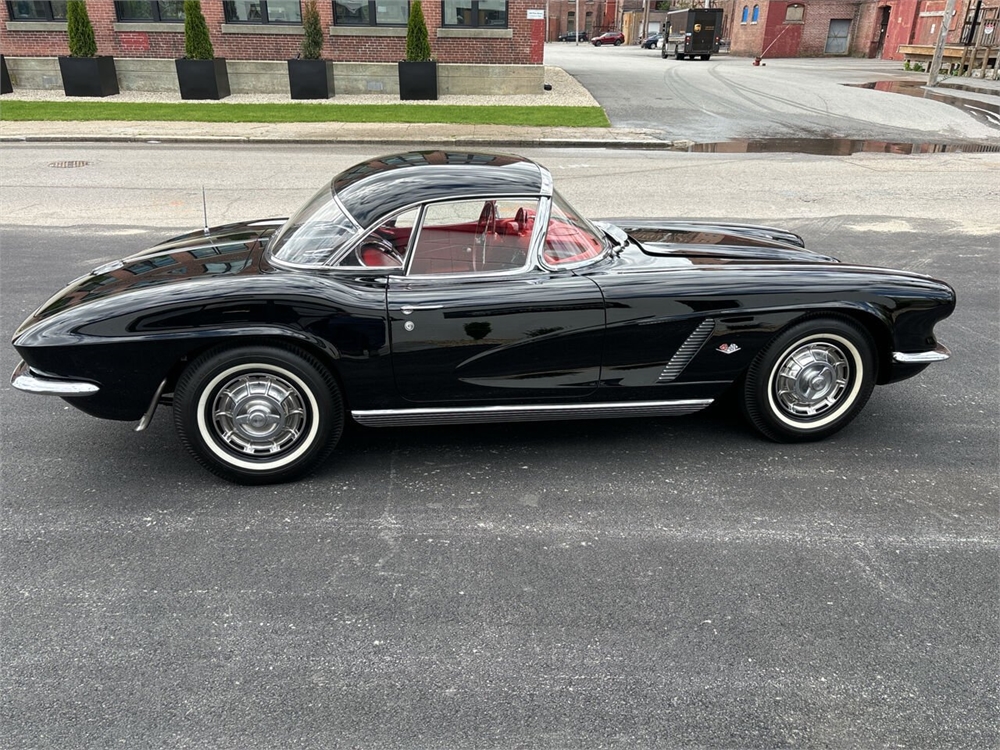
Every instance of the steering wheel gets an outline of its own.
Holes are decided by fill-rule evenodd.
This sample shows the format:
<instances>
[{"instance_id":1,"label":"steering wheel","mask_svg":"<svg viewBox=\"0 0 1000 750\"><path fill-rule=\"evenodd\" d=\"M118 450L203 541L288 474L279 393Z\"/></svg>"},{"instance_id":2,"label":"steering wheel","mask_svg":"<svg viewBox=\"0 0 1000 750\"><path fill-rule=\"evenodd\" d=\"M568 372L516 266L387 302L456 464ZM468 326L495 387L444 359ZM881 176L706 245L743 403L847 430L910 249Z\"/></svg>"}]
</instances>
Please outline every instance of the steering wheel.
<instances>
[{"instance_id":1,"label":"steering wheel","mask_svg":"<svg viewBox=\"0 0 1000 750\"><path fill-rule=\"evenodd\" d=\"M495 233L497 220L496 205L494 201L486 201L484 205L477 223L475 233L472 262L473 270L478 272L485 264L487 240L488 236Z\"/></svg>"},{"instance_id":2,"label":"steering wheel","mask_svg":"<svg viewBox=\"0 0 1000 750\"><path fill-rule=\"evenodd\" d=\"M383 237L372 233L355 252L359 264L368 267L391 267L400 268L403 264L402 259L392 243Z\"/></svg>"}]
</instances>

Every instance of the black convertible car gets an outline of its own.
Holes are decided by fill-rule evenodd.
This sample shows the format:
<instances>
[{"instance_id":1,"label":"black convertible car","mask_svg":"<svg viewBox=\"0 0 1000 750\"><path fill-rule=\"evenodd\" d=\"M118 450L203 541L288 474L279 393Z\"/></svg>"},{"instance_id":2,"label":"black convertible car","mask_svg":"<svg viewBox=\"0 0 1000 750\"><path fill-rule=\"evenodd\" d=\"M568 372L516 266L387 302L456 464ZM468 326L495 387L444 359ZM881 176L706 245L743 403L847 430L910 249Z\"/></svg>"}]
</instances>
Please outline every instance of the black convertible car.
<instances>
[{"instance_id":1,"label":"black convertible car","mask_svg":"<svg viewBox=\"0 0 1000 750\"><path fill-rule=\"evenodd\" d=\"M875 385L910 377L949 354L935 339L933 327L955 309L954 291L946 284L918 274L849 265L808 251L794 233L759 226L662 220L586 221L555 191L548 170L519 156L430 151L386 156L359 164L338 175L290 219L254 221L196 231L95 269L48 300L19 327L12 342L22 357L11 383L25 392L56 395L93 416L148 424L158 404L171 404L179 438L205 467L228 480L251 484L285 481L313 469L336 445L348 416L363 425L380 426L687 414L703 408L734 386L750 422L768 438L785 442L823 438L842 428L862 409Z\"/></svg>"}]
</instances>

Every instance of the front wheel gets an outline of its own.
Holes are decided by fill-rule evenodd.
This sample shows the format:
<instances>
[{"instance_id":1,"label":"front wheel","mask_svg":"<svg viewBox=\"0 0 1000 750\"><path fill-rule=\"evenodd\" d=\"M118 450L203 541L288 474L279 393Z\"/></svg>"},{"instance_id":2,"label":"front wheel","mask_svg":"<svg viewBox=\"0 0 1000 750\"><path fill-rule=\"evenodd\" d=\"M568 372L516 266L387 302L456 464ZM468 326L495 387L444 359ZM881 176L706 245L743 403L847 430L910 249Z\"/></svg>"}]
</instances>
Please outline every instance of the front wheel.
<instances>
[{"instance_id":1,"label":"front wheel","mask_svg":"<svg viewBox=\"0 0 1000 750\"><path fill-rule=\"evenodd\" d=\"M861 411L873 391L876 373L875 347L871 337L861 326L847 320L816 318L807 320L788 329L757 355L746 375L743 390L743 409L753 426L768 438L780 442L801 442L822 439L842 429Z\"/></svg>"},{"instance_id":2,"label":"front wheel","mask_svg":"<svg viewBox=\"0 0 1000 750\"><path fill-rule=\"evenodd\" d=\"M182 374L175 389L174 408L175 426L183 444L204 467L217 475L235 483L253 485L276 483L301 477L328 456L340 438L344 422L344 408L337 383L327 369L311 355L294 347L279 345L211 349L193 362Z\"/></svg>"},{"instance_id":3,"label":"front wheel","mask_svg":"<svg viewBox=\"0 0 1000 750\"><path fill-rule=\"evenodd\" d=\"M623 42L622 40L617 40L614 42L614 46L619 46L624 43Z\"/></svg>"}]
</instances>

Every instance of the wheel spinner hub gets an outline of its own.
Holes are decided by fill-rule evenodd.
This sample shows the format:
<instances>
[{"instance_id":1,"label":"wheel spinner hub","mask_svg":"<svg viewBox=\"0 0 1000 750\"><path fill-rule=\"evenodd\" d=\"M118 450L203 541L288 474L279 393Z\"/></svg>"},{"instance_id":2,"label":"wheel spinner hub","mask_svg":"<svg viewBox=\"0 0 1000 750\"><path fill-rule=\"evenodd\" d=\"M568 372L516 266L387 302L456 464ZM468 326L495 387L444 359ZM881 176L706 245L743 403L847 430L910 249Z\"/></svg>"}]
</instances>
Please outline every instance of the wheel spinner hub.
<instances>
[{"instance_id":1,"label":"wheel spinner hub","mask_svg":"<svg viewBox=\"0 0 1000 750\"><path fill-rule=\"evenodd\" d=\"M791 351L778 367L774 385L777 402L786 412L797 417L811 418L822 414L835 406L846 391L850 376L849 360L840 348L830 343L810 342Z\"/></svg>"},{"instance_id":2,"label":"wheel spinner hub","mask_svg":"<svg viewBox=\"0 0 1000 750\"><path fill-rule=\"evenodd\" d=\"M270 373L257 373L238 377L226 383L219 391L213 403L212 416L217 435L226 446L243 454L272 456L295 444L305 429L306 415L302 395L289 381Z\"/></svg>"}]
</instances>

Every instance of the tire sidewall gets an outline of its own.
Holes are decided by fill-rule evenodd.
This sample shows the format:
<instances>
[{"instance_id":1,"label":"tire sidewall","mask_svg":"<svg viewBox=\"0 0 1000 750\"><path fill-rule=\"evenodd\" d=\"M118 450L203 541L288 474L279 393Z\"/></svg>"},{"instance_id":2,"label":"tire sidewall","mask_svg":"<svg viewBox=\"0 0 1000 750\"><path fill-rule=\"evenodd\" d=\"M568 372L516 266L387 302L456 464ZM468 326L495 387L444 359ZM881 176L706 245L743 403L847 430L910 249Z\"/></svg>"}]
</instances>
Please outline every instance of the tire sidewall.
<instances>
[{"instance_id":1,"label":"tire sidewall","mask_svg":"<svg viewBox=\"0 0 1000 750\"><path fill-rule=\"evenodd\" d=\"M175 394L175 424L182 441L200 463L214 473L228 480L244 484L263 484L290 480L307 472L330 452L339 438L343 425L343 409L335 381L314 358L292 349L260 346L210 352L194 361L181 376ZM274 461L250 460L227 448L212 424L211 411L217 395L225 384L240 376L255 373L277 375L297 390L307 411L304 434Z\"/></svg>"},{"instance_id":2,"label":"tire sidewall","mask_svg":"<svg viewBox=\"0 0 1000 750\"><path fill-rule=\"evenodd\" d=\"M798 324L779 336L759 355L748 372L744 390L744 410L754 425L769 438L782 441L804 441L821 439L836 432L848 424L865 405L874 387L876 364L873 342L867 332L852 323L834 319L815 319ZM793 351L808 344L823 342L836 346L847 358L850 369L849 381L844 394L832 409L814 418L795 418L776 402L775 382L782 364Z\"/></svg>"}]
</instances>

